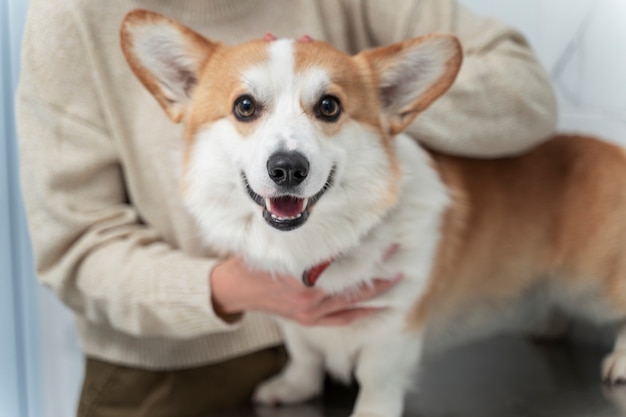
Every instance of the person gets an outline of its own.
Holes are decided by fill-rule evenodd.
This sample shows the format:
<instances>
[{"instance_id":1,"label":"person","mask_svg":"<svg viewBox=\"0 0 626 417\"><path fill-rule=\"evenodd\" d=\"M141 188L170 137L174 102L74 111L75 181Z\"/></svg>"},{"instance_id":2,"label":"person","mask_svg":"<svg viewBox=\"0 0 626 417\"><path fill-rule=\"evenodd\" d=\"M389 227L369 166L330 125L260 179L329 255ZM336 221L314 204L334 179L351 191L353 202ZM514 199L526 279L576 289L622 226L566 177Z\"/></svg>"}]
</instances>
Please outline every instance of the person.
<instances>
[{"instance_id":1,"label":"person","mask_svg":"<svg viewBox=\"0 0 626 417\"><path fill-rule=\"evenodd\" d=\"M119 26L125 14L136 7L163 13L214 40L235 43L272 33L279 37L299 37L306 34L350 53L433 32L452 32L460 38L466 55L458 79L449 92L416 120L409 133L431 148L460 155L490 157L520 154L545 138L555 129L556 104L548 79L522 36L498 22L475 16L453 0L350 0L313 2L306 0L185 0L82 1L32 0L24 36L21 74L17 98L17 120L20 140L22 185L38 276L75 313L77 328L87 362L78 412L79 417L197 416L215 413L248 400L256 383L279 371L286 360L279 333L267 313L275 314L310 325L343 325L373 312L352 308L354 303L384 292L393 283L383 279L354 299L325 294L316 289L307 289L291 277L274 278L250 269L237 255L223 259L204 245L179 196L179 176L183 127L171 123L127 66L119 46Z\"/></svg>"}]
</instances>

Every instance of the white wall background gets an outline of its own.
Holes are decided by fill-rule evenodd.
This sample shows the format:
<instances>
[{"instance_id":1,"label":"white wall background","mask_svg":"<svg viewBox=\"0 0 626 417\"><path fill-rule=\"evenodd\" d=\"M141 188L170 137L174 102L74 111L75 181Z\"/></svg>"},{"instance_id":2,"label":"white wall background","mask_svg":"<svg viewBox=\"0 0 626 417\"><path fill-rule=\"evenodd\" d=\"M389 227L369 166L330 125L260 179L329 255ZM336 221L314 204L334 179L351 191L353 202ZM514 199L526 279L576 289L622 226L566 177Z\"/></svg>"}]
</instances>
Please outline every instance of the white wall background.
<instances>
[{"instance_id":1,"label":"white wall background","mask_svg":"<svg viewBox=\"0 0 626 417\"><path fill-rule=\"evenodd\" d=\"M0 0L0 43L2 60L0 64L0 120L2 132L7 139L0 147L0 331L4 337L0 340L0 417L69 417L73 415L82 371L82 360L70 315L49 292L36 286L29 264L30 258L18 190L12 102L19 67L18 56L21 33L27 0ZM626 0L459 0L477 13L499 18L522 31L526 35L541 61L549 71L556 87L561 108L559 125L562 130L595 133L609 140L626 144Z\"/></svg>"}]
</instances>

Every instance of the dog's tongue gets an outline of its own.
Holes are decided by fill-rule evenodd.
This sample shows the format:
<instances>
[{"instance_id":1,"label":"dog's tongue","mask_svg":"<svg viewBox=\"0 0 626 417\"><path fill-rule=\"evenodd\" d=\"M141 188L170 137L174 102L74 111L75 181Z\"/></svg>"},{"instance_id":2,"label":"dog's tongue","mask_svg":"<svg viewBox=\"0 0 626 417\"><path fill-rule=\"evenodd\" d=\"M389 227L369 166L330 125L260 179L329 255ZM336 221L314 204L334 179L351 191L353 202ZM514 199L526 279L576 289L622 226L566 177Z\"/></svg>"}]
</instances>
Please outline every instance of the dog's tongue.
<instances>
[{"instance_id":1,"label":"dog's tongue","mask_svg":"<svg viewBox=\"0 0 626 417\"><path fill-rule=\"evenodd\" d=\"M285 197L272 198L269 200L269 204L267 208L271 214L281 218L292 217L296 216L301 213L302 213L305 208L304 205L305 200L299 198L288 196L283 196Z\"/></svg>"}]
</instances>

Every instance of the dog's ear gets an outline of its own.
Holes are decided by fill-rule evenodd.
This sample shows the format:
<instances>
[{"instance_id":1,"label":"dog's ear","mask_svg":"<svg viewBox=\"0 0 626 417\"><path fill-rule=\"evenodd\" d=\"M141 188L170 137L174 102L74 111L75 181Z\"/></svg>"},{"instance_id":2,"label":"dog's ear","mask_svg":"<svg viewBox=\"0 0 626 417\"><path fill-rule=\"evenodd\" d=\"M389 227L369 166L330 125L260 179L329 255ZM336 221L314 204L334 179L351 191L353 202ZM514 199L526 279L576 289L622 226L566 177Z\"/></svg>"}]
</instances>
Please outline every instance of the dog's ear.
<instances>
[{"instance_id":1,"label":"dog's ear","mask_svg":"<svg viewBox=\"0 0 626 417\"><path fill-rule=\"evenodd\" d=\"M462 62L462 50L458 39L451 35L430 35L418 38L376 49L365 51L361 54L369 61L370 66L374 72L383 113L388 123L390 133L394 135L401 132L411 123L418 113L424 110L451 86L457 74Z\"/></svg>"},{"instance_id":2,"label":"dog's ear","mask_svg":"<svg viewBox=\"0 0 626 417\"><path fill-rule=\"evenodd\" d=\"M122 50L133 71L146 88L152 93L171 119L175 122L181 121L191 100L191 96L199 77L200 69L217 46L199 34L159 14L143 10L134 10L127 14L122 23L120 33Z\"/></svg>"}]
</instances>

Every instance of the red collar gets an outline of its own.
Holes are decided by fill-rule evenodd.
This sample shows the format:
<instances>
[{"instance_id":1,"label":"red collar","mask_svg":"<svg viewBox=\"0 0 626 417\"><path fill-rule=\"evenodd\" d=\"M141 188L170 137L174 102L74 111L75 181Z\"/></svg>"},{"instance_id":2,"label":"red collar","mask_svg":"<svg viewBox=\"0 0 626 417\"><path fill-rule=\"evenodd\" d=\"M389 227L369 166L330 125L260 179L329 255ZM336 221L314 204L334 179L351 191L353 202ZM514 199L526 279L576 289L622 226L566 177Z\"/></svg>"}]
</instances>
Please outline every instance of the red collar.
<instances>
[{"instance_id":1,"label":"red collar","mask_svg":"<svg viewBox=\"0 0 626 417\"><path fill-rule=\"evenodd\" d=\"M313 287L316 283L321 275L330 265L334 260L334 258L323 262L303 272L302 277L303 284L307 287Z\"/></svg>"}]
</instances>

